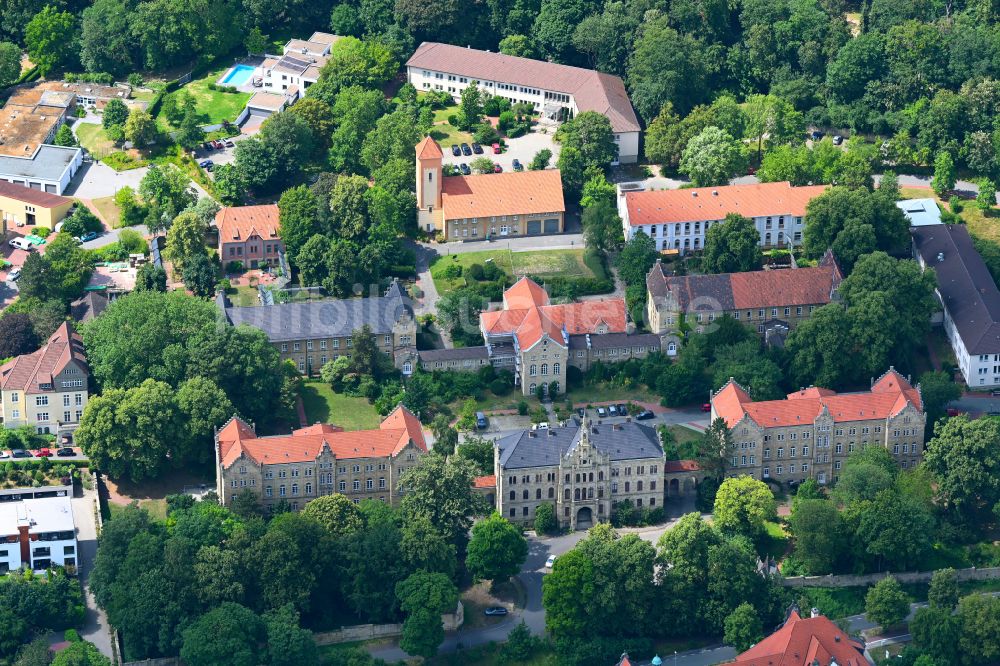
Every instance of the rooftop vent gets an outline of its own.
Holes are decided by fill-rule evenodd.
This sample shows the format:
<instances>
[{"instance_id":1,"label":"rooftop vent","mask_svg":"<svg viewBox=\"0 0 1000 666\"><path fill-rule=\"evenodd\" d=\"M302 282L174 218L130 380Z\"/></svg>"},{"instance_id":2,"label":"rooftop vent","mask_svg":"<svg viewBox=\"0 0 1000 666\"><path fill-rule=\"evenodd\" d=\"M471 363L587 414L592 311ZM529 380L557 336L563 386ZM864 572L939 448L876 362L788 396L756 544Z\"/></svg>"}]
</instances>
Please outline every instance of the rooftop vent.
<instances>
[{"instance_id":1,"label":"rooftop vent","mask_svg":"<svg viewBox=\"0 0 1000 666\"><path fill-rule=\"evenodd\" d=\"M692 191L692 196L696 198L698 195L697 191Z\"/></svg>"},{"instance_id":2,"label":"rooftop vent","mask_svg":"<svg viewBox=\"0 0 1000 666\"><path fill-rule=\"evenodd\" d=\"M943 262L945 257L945 256L944 252L939 252L937 255L937 259L939 262Z\"/></svg>"}]
</instances>

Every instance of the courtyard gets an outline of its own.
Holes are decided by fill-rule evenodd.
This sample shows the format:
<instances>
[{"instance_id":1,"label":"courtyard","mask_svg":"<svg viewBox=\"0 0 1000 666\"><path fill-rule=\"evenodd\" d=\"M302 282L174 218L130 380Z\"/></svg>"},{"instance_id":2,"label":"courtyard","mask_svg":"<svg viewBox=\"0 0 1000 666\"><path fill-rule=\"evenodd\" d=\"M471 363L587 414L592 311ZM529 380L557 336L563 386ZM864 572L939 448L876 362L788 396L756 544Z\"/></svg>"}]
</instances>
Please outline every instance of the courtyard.
<instances>
[{"instance_id":1,"label":"courtyard","mask_svg":"<svg viewBox=\"0 0 1000 666\"><path fill-rule=\"evenodd\" d=\"M535 276L540 278L553 277L606 279L607 275L605 269L598 260L583 249L564 249L540 251L514 252L506 248L440 256L433 261L430 270L435 285L440 295L468 286L469 280L465 274L471 265L484 265L492 263L499 267L511 281L525 275ZM461 266L461 275L454 276L455 270L451 266Z\"/></svg>"}]
</instances>

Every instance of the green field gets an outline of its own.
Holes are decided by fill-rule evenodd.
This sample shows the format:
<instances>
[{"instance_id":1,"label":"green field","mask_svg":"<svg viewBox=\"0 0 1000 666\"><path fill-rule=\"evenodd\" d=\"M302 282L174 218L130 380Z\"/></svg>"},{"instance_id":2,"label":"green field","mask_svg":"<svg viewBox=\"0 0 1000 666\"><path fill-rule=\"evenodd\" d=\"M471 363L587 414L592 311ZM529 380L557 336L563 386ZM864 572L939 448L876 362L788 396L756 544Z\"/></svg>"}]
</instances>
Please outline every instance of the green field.
<instances>
[{"instance_id":1,"label":"green field","mask_svg":"<svg viewBox=\"0 0 1000 666\"><path fill-rule=\"evenodd\" d=\"M214 69L202 78L191 82L178 89L175 93L183 90L190 94L195 100L200 123L204 125L218 124L224 121L234 121L251 97L250 93L229 93L209 89L209 85L215 83L228 68L228 65L217 69ZM156 118L158 127L163 131L170 131L178 129L170 123L163 112L162 107Z\"/></svg>"},{"instance_id":2,"label":"green field","mask_svg":"<svg viewBox=\"0 0 1000 666\"><path fill-rule=\"evenodd\" d=\"M595 258L585 255L585 250L560 250L513 252L503 249L457 254L438 257L431 266L431 274L440 295L468 285L465 277L447 278L444 274L448 266L455 264L460 265L464 271L473 264L495 263L509 276L513 278L529 275L542 277L557 276L573 278L606 278L606 274L602 266Z\"/></svg>"},{"instance_id":3,"label":"green field","mask_svg":"<svg viewBox=\"0 0 1000 666\"><path fill-rule=\"evenodd\" d=\"M430 134L436 141L444 147L449 147L455 144L468 143L472 143L473 139L471 134L463 131L451 125L448 121L448 117L457 113L459 109L458 105L453 105L434 111L434 125Z\"/></svg>"},{"instance_id":4,"label":"green field","mask_svg":"<svg viewBox=\"0 0 1000 666\"><path fill-rule=\"evenodd\" d=\"M117 150L116 146L106 135L103 126L99 124L78 122L75 127L75 133L80 144L83 148L96 157L101 157Z\"/></svg>"},{"instance_id":5,"label":"green field","mask_svg":"<svg viewBox=\"0 0 1000 666\"><path fill-rule=\"evenodd\" d=\"M303 383L302 396L307 422L311 424L318 422L336 424L348 431L378 428L381 418L372 405L365 399L334 393L328 384L322 381L310 380Z\"/></svg>"},{"instance_id":6,"label":"green field","mask_svg":"<svg viewBox=\"0 0 1000 666\"><path fill-rule=\"evenodd\" d=\"M116 228L119 226L121 217L120 210L115 201L114 196L109 196L91 200L93 205L97 208L105 222L112 228Z\"/></svg>"}]
</instances>

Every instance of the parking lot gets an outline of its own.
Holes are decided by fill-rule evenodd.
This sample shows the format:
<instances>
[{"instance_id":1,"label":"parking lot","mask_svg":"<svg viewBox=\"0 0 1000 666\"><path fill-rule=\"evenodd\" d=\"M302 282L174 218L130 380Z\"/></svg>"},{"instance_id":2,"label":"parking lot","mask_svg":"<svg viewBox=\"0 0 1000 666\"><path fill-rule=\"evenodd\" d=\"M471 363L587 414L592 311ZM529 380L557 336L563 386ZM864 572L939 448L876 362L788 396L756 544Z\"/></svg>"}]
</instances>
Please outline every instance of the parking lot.
<instances>
[{"instance_id":1,"label":"parking lot","mask_svg":"<svg viewBox=\"0 0 1000 666\"><path fill-rule=\"evenodd\" d=\"M0 460L5 462L10 461L16 463L20 461L36 460L43 457L48 457L53 461L83 461L88 460L87 456L83 454L79 447L64 447L65 449L53 446L46 449L18 450L0 450ZM24 455L15 456L13 451L21 451ZM48 456L40 455L45 452L49 452ZM72 455L69 455L68 451L72 451ZM58 455L59 452L63 452L63 455Z\"/></svg>"},{"instance_id":2,"label":"parking lot","mask_svg":"<svg viewBox=\"0 0 1000 666\"><path fill-rule=\"evenodd\" d=\"M468 156L462 155L454 156L450 147L443 147L444 154L443 163L457 165L464 163L469 165L475 159L482 157L487 157L495 163L500 165L505 172L513 170L512 164L514 159L518 159L525 168L530 164L536 153L543 149L548 149L552 151L552 157L549 164L550 168L554 168L560 151L559 144L553 142L554 128L544 128L540 129L536 127L535 130L521 137L506 140L506 148L502 154L494 154L490 146L483 145L483 155L472 154ZM547 133L542 132L547 129Z\"/></svg>"}]
</instances>

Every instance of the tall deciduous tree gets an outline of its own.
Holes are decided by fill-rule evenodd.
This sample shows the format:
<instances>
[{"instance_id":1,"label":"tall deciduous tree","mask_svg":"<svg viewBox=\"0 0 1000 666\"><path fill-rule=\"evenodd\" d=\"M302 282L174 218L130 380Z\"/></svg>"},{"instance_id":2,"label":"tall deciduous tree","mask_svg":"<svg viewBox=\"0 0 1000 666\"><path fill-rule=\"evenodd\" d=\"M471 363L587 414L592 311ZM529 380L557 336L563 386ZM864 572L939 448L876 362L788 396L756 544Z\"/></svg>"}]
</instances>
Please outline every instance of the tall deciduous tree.
<instances>
[{"instance_id":1,"label":"tall deciduous tree","mask_svg":"<svg viewBox=\"0 0 1000 666\"><path fill-rule=\"evenodd\" d=\"M766 521L776 519L776 506L773 494L767 484L748 476L741 476L724 480L717 493L713 512L714 522L720 530L753 538L758 537L764 530Z\"/></svg>"},{"instance_id":2,"label":"tall deciduous tree","mask_svg":"<svg viewBox=\"0 0 1000 666\"><path fill-rule=\"evenodd\" d=\"M727 644L731 645L739 652L746 651L763 637L763 629L761 621L754 607L748 603L742 603L727 616L725 622L724 640Z\"/></svg>"},{"instance_id":3,"label":"tall deciduous tree","mask_svg":"<svg viewBox=\"0 0 1000 666\"><path fill-rule=\"evenodd\" d=\"M419 463L405 472L401 481L408 490L400 504L403 515L413 517L421 515L428 517L433 525L451 542L458 543L462 541L472 523L472 516L481 512L483 502L481 497L472 491L472 482L476 475L475 467L467 460L457 457L448 459L438 456L423 456Z\"/></svg>"},{"instance_id":4,"label":"tall deciduous tree","mask_svg":"<svg viewBox=\"0 0 1000 666\"><path fill-rule=\"evenodd\" d=\"M356 505L345 496L339 493L322 496L308 502L301 513L314 519L336 536L348 536L357 533L363 526L363 519Z\"/></svg>"},{"instance_id":5,"label":"tall deciduous tree","mask_svg":"<svg viewBox=\"0 0 1000 666\"><path fill-rule=\"evenodd\" d=\"M183 660L192 666L255 666L260 663L260 642L268 634L259 617L251 610L238 604L225 603L201 617L184 631L184 642L180 653Z\"/></svg>"},{"instance_id":6,"label":"tall deciduous tree","mask_svg":"<svg viewBox=\"0 0 1000 666\"><path fill-rule=\"evenodd\" d=\"M408 614L404 623L400 646L409 653L427 658L433 657L444 638L441 614L454 611L458 600L458 590L449 578L443 574L437 573L417 572L396 585L396 592L402 610Z\"/></svg>"},{"instance_id":7,"label":"tall deciduous tree","mask_svg":"<svg viewBox=\"0 0 1000 666\"><path fill-rule=\"evenodd\" d=\"M4 88L10 86L19 78L21 70L21 49L15 44L5 41L0 41L0 88Z\"/></svg>"},{"instance_id":8,"label":"tall deciduous tree","mask_svg":"<svg viewBox=\"0 0 1000 666\"><path fill-rule=\"evenodd\" d=\"M896 579L891 576L887 576L874 585L867 593L865 606L867 619L885 628L891 627L900 623L909 614L909 599Z\"/></svg>"},{"instance_id":9,"label":"tall deciduous tree","mask_svg":"<svg viewBox=\"0 0 1000 666\"><path fill-rule=\"evenodd\" d=\"M679 170L688 175L695 186L704 187L719 185L727 185L731 178L745 169L746 159L742 145L727 132L717 127L708 127L690 140L682 153Z\"/></svg>"},{"instance_id":10,"label":"tall deciduous tree","mask_svg":"<svg viewBox=\"0 0 1000 666\"><path fill-rule=\"evenodd\" d=\"M25 28L24 41L29 58L36 65L43 76L58 71L71 64L76 55L75 47L77 42L77 20L69 11L60 11L55 5L47 5L31 19Z\"/></svg>"},{"instance_id":11,"label":"tall deciduous tree","mask_svg":"<svg viewBox=\"0 0 1000 666\"><path fill-rule=\"evenodd\" d=\"M973 514L979 509L991 509L1000 499L1000 455L995 444L1000 438L1000 419L991 416L970 421L965 415L944 420L934 427L934 436L928 444L924 463L935 475L938 485L938 492L947 504L968 515Z\"/></svg>"},{"instance_id":12,"label":"tall deciduous tree","mask_svg":"<svg viewBox=\"0 0 1000 666\"><path fill-rule=\"evenodd\" d=\"M519 529L495 511L486 519L475 524L472 529L472 536L468 546L466 564L472 574L478 578L487 579L495 582L504 582L519 571L527 554L527 542Z\"/></svg>"},{"instance_id":13,"label":"tall deciduous tree","mask_svg":"<svg viewBox=\"0 0 1000 666\"><path fill-rule=\"evenodd\" d=\"M758 269L762 261L760 246L760 235L753 221L736 213L729 213L721 224L713 224L706 235L703 257L703 267L706 272L719 273L744 272Z\"/></svg>"}]
</instances>

